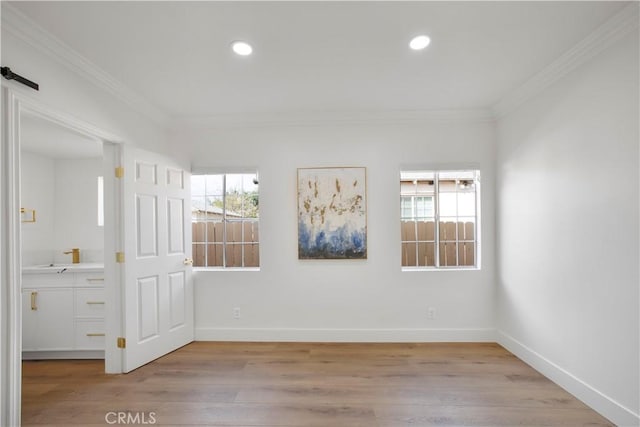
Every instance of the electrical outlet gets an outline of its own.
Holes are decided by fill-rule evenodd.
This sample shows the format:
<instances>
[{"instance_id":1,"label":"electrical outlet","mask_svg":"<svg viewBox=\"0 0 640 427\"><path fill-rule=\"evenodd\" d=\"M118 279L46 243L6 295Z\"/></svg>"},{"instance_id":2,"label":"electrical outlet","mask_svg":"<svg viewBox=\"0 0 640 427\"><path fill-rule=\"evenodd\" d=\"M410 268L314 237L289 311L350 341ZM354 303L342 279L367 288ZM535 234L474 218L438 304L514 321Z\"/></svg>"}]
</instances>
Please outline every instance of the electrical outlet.
<instances>
[{"instance_id":1,"label":"electrical outlet","mask_svg":"<svg viewBox=\"0 0 640 427\"><path fill-rule=\"evenodd\" d=\"M436 309L433 307L428 307L427 310L427 319L431 320L435 320L436 318Z\"/></svg>"},{"instance_id":2,"label":"electrical outlet","mask_svg":"<svg viewBox=\"0 0 640 427\"><path fill-rule=\"evenodd\" d=\"M233 309L233 315L234 319L240 319L241 315L241 312L239 307L237 307Z\"/></svg>"}]
</instances>

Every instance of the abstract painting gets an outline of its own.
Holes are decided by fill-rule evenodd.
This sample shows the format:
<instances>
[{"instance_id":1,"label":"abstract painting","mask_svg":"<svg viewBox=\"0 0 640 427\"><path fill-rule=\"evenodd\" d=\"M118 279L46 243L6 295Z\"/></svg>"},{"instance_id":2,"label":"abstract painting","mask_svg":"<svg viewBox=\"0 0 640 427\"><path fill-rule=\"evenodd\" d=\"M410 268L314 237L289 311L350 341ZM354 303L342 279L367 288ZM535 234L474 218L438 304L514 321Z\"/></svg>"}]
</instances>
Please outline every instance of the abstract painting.
<instances>
[{"instance_id":1,"label":"abstract painting","mask_svg":"<svg viewBox=\"0 0 640 427\"><path fill-rule=\"evenodd\" d=\"M334 168L298 168L298 249L299 259L367 259L366 173L366 167L336 167Z\"/></svg>"}]
</instances>

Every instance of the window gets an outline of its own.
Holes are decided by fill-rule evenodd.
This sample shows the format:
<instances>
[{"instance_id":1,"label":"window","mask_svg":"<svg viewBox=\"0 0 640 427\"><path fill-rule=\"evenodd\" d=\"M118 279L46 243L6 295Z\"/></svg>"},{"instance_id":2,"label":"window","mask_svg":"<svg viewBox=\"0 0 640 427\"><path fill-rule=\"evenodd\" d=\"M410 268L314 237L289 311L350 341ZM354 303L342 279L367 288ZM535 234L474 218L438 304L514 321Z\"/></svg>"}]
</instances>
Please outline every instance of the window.
<instances>
[{"instance_id":1,"label":"window","mask_svg":"<svg viewBox=\"0 0 640 427\"><path fill-rule=\"evenodd\" d=\"M97 223L99 227L104 226L104 183L103 176L98 176L97 179Z\"/></svg>"},{"instance_id":2,"label":"window","mask_svg":"<svg viewBox=\"0 0 640 427\"><path fill-rule=\"evenodd\" d=\"M433 197L418 196L412 195L414 196L401 196L402 219L429 218L433 217Z\"/></svg>"},{"instance_id":3,"label":"window","mask_svg":"<svg viewBox=\"0 0 640 427\"><path fill-rule=\"evenodd\" d=\"M480 174L478 170L467 170L463 171L433 171L401 172L401 195L400 199L401 223L402 268L417 268L460 268L479 267L479 230Z\"/></svg>"},{"instance_id":4,"label":"window","mask_svg":"<svg viewBox=\"0 0 640 427\"><path fill-rule=\"evenodd\" d=\"M258 181L256 172L246 174L225 174L193 175L191 180L192 194L192 235L194 267L259 267L259 204Z\"/></svg>"}]
</instances>

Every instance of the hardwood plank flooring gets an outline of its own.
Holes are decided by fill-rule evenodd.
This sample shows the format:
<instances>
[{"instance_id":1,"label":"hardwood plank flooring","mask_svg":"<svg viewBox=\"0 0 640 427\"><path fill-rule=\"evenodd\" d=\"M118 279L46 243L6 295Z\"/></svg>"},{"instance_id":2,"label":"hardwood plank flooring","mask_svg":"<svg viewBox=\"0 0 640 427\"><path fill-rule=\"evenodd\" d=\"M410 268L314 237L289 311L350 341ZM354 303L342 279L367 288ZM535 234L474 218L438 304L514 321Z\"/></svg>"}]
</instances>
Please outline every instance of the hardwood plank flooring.
<instances>
[{"instance_id":1,"label":"hardwood plank flooring","mask_svg":"<svg viewBox=\"0 0 640 427\"><path fill-rule=\"evenodd\" d=\"M23 361L22 425L72 426L112 425L119 416L130 425L217 426L318 426L326 427L356 426L608 426L612 424L497 344L470 343L385 344L283 343L241 343L195 342L125 375L104 375L102 361Z\"/></svg>"}]
</instances>

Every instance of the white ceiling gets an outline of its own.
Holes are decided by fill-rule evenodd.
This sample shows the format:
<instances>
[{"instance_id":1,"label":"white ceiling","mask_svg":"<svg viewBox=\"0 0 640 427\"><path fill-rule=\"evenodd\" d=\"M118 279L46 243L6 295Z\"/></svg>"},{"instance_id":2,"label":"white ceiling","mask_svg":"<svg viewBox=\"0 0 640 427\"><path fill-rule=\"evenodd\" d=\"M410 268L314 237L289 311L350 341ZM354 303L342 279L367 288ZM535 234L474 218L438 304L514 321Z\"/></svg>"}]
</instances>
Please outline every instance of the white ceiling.
<instances>
[{"instance_id":1,"label":"white ceiling","mask_svg":"<svg viewBox=\"0 0 640 427\"><path fill-rule=\"evenodd\" d=\"M586 37L628 3L610 1L522 2L156 2L11 2L12 6L120 82L132 89L168 116L175 118L189 118L223 114L432 110L448 110L489 108ZM248 40L254 47L254 56L240 57L231 54L230 43L238 39ZM433 41L424 52L409 51L407 44L411 36L427 33Z\"/></svg>"},{"instance_id":2,"label":"white ceiling","mask_svg":"<svg viewBox=\"0 0 640 427\"><path fill-rule=\"evenodd\" d=\"M20 118L21 122L21 132L20 139L21 149L27 151L40 154L44 156L56 159L72 159L93 158L102 156L102 143L60 125L31 114L23 113Z\"/></svg>"}]
</instances>

